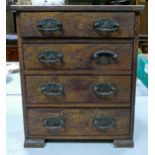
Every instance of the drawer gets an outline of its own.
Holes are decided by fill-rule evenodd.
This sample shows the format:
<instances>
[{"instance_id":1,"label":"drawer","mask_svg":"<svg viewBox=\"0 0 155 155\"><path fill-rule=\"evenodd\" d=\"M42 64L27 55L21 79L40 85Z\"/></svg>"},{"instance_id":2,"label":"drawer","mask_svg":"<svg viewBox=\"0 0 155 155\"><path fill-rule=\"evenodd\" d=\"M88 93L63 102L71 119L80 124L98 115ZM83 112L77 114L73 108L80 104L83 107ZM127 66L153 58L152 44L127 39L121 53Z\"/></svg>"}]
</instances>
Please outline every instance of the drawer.
<instances>
[{"instance_id":1,"label":"drawer","mask_svg":"<svg viewBox=\"0 0 155 155\"><path fill-rule=\"evenodd\" d=\"M63 75L57 76L49 75L43 76L37 75L39 76L32 76L28 75L30 76L26 76L26 85L27 99L27 103L32 104L39 104L44 106L44 104L57 104L57 106L61 106L61 103L67 104L76 103L80 105L85 103L92 104L100 103L101 104L109 104L114 103L121 102L127 105L130 101L131 81L131 77L129 76L105 76L107 75L101 76L77 76L73 75L67 76L61 76Z\"/></svg>"},{"instance_id":2,"label":"drawer","mask_svg":"<svg viewBox=\"0 0 155 155\"><path fill-rule=\"evenodd\" d=\"M41 44L43 45L35 44L25 44L23 45L24 55L24 59L25 69L38 69L55 70L53 69L60 70L86 69L95 70L123 70L131 70L132 57L133 45L131 44Z\"/></svg>"},{"instance_id":3,"label":"drawer","mask_svg":"<svg viewBox=\"0 0 155 155\"><path fill-rule=\"evenodd\" d=\"M47 138L47 137L52 138L60 138L64 136L83 136L83 138L88 135L90 139L96 136L97 136L101 137L99 139L103 138L107 136L112 137L114 136L125 135L129 134L130 111L130 109L124 108L119 109L115 108L114 109L106 108L107 109L99 108L95 108L97 109L91 108L72 108L66 109L68 108L59 109L53 108L49 109L45 108L44 109L38 108L34 109L28 109L28 128L29 136L37 136Z\"/></svg>"},{"instance_id":4,"label":"drawer","mask_svg":"<svg viewBox=\"0 0 155 155\"><path fill-rule=\"evenodd\" d=\"M23 12L25 13L21 13L20 18L21 17L20 21L21 35L24 37L31 37L52 38L69 38L73 37L80 38L80 37L85 38L132 38L134 35L134 13L124 12L90 12L30 12Z\"/></svg>"}]
</instances>

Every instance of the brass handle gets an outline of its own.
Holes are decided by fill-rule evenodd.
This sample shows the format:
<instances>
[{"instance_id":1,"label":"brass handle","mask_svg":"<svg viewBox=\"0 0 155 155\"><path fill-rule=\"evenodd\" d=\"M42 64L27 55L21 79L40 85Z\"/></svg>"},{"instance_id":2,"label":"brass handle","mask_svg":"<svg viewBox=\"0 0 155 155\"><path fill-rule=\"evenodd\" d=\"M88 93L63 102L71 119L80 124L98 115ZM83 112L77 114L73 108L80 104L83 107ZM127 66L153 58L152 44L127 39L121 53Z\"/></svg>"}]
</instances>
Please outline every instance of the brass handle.
<instances>
[{"instance_id":1,"label":"brass handle","mask_svg":"<svg viewBox=\"0 0 155 155\"><path fill-rule=\"evenodd\" d=\"M119 25L115 20L111 19L103 19L95 21L94 26L94 30L100 32L110 32L117 31L119 29Z\"/></svg>"},{"instance_id":2,"label":"brass handle","mask_svg":"<svg viewBox=\"0 0 155 155\"><path fill-rule=\"evenodd\" d=\"M112 117L108 116L101 116L96 118L92 121L93 127L94 127L98 129L107 129L114 128L116 124L116 120Z\"/></svg>"},{"instance_id":3,"label":"brass handle","mask_svg":"<svg viewBox=\"0 0 155 155\"><path fill-rule=\"evenodd\" d=\"M117 62L118 55L117 54L117 53L110 51L104 50L100 50L102 51L98 51L93 54L93 59L96 64L106 65L107 64L111 64Z\"/></svg>"},{"instance_id":4,"label":"brass handle","mask_svg":"<svg viewBox=\"0 0 155 155\"><path fill-rule=\"evenodd\" d=\"M64 86L61 84L59 83L50 82L43 84L41 87L41 91L44 95L51 96L60 96L64 95Z\"/></svg>"},{"instance_id":5,"label":"brass handle","mask_svg":"<svg viewBox=\"0 0 155 155\"><path fill-rule=\"evenodd\" d=\"M63 128L65 124L65 122L64 118L58 117L54 117L56 116L52 117L49 117L43 120L43 127L47 128L48 129L56 129Z\"/></svg>"},{"instance_id":6,"label":"brass handle","mask_svg":"<svg viewBox=\"0 0 155 155\"><path fill-rule=\"evenodd\" d=\"M62 52L56 51L45 51L47 52L43 52L38 55L38 58L40 62L46 65L48 65L61 64L63 61L64 54Z\"/></svg>"},{"instance_id":7,"label":"brass handle","mask_svg":"<svg viewBox=\"0 0 155 155\"><path fill-rule=\"evenodd\" d=\"M115 94L116 94L117 90L118 91L116 87L117 86L112 85L114 84L108 83L99 83L97 84L96 84L92 87L93 93L94 94L97 96L101 96L105 97L108 96L106 97L111 96Z\"/></svg>"},{"instance_id":8,"label":"brass handle","mask_svg":"<svg viewBox=\"0 0 155 155\"><path fill-rule=\"evenodd\" d=\"M61 32L62 30L62 22L56 19L44 19L37 22L37 24L38 30L42 32L52 32L50 33L57 32Z\"/></svg>"}]
</instances>

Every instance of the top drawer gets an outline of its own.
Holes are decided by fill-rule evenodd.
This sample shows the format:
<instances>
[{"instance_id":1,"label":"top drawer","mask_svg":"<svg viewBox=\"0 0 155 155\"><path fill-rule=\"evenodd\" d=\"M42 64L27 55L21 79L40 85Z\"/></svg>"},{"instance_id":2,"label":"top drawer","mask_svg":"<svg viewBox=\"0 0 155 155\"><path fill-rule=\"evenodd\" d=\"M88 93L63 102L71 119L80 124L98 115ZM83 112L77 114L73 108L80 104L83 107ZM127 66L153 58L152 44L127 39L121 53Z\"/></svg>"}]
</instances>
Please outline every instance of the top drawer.
<instances>
[{"instance_id":1,"label":"top drawer","mask_svg":"<svg viewBox=\"0 0 155 155\"><path fill-rule=\"evenodd\" d=\"M55 38L75 38L73 37L80 38L132 38L134 35L134 13L130 13L104 12L30 12L27 13L25 12L21 13L21 17L20 21L21 31L22 37L26 37Z\"/></svg>"}]
</instances>

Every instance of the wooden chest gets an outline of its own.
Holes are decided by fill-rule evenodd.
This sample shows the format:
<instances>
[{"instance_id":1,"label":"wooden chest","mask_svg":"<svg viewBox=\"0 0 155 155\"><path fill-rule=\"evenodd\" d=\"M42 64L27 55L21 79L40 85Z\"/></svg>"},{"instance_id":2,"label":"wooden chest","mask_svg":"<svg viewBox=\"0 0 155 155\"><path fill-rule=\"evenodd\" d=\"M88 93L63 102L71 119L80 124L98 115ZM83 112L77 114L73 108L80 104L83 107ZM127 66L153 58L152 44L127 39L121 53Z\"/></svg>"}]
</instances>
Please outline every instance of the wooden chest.
<instances>
[{"instance_id":1,"label":"wooden chest","mask_svg":"<svg viewBox=\"0 0 155 155\"><path fill-rule=\"evenodd\" d=\"M43 147L46 140L98 140L112 140L115 147L133 147L134 114L135 96L137 45L138 19L139 12L143 10L143 6L107 6L103 5L93 6L89 5L85 6L18 6L14 5L11 8L17 12L18 45L19 49L19 55L21 71L21 77L23 101L24 124L25 130L25 147Z\"/></svg>"}]
</instances>

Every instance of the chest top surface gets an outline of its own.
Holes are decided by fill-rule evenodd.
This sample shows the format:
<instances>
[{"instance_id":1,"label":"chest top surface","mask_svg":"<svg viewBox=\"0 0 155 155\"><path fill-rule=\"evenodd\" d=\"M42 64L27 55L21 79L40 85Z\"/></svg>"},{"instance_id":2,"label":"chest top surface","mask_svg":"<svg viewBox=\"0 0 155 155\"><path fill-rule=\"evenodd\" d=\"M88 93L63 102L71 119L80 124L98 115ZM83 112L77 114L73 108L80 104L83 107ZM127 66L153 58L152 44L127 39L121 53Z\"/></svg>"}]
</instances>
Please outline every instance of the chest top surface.
<instances>
[{"instance_id":1,"label":"chest top surface","mask_svg":"<svg viewBox=\"0 0 155 155\"><path fill-rule=\"evenodd\" d=\"M37 11L51 11L49 12L56 11L70 11L70 12L74 11L79 12L77 11L88 12L97 12L95 11L104 12L109 12L107 11L116 12L142 12L144 9L144 5L112 5L48 5L44 6L24 5L11 5L10 8L13 11L21 12L25 12L30 11L30 12Z\"/></svg>"}]
</instances>

